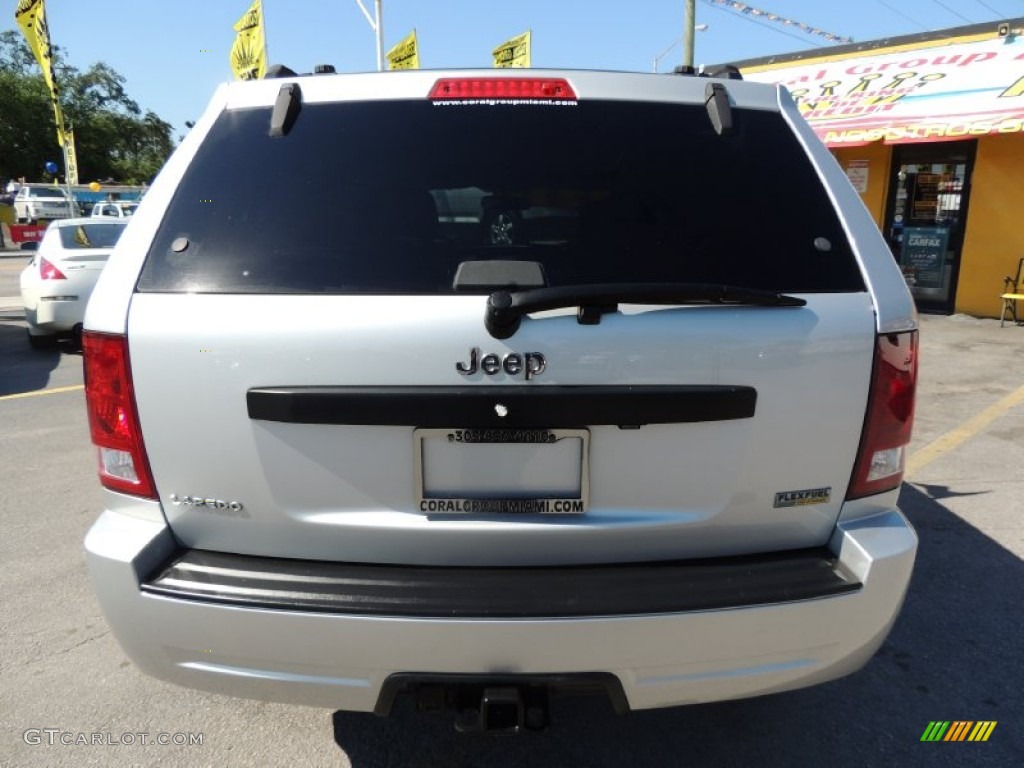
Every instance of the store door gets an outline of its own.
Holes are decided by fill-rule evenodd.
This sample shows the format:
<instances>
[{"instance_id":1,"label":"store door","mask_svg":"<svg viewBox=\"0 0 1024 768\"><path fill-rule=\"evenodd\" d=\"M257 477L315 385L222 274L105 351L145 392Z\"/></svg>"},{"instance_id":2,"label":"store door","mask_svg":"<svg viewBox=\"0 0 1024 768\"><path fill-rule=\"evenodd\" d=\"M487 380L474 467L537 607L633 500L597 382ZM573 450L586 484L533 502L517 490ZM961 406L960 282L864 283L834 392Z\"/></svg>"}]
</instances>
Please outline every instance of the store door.
<instances>
[{"instance_id":1,"label":"store door","mask_svg":"<svg viewBox=\"0 0 1024 768\"><path fill-rule=\"evenodd\" d=\"M905 276L920 311L949 314L953 312L968 208L969 190L977 141L963 141L894 146L884 232L891 249Z\"/></svg>"}]
</instances>

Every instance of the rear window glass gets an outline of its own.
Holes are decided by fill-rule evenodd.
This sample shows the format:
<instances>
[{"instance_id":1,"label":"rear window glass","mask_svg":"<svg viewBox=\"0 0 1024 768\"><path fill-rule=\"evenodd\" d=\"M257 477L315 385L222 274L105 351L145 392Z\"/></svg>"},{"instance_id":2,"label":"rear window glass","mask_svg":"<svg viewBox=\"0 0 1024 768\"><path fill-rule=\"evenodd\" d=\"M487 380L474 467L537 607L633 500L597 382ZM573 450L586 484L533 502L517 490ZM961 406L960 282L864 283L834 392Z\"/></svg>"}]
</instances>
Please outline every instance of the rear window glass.
<instances>
[{"instance_id":1,"label":"rear window glass","mask_svg":"<svg viewBox=\"0 0 1024 768\"><path fill-rule=\"evenodd\" d=\"M93 210L93 215L111 216L116 217L120 215L127 216L132 216L137 208L137 205L119 204L97 204Z\"/></svg>"},{"instance_id":2,"label":"rear window glass","mask_svg":"<svg viewBox=\"0 0 1024 768\"><path fill-rule=\"evenodd\" d=\"M58 198L67 199L64 191L57 188L43 188L33 187L31 188L27 188L26 196L40 198Z\"/></svg>"},{"instance_id":3,"label":"rear window glass","mask_svg":"<svg viewBox=\"0 0 1024 768\"><path fill-rule=\"evenodd\" d=\"M464 261L510 260L540 263L549 286L628 282L716 282L788 292L862 291L865 287L838 218L810 162L779 114L737 109L735 135L717 136L703 106L650 103L583 101L575 105L436 105L426 100L304 105L287 137L269 137L270 109L229 111L220 116L184 176L154 240L138 285L140 291L452 294L455 272Z\"/></svg>"},{"instance_id":4,"label":"rear window glass","mask_svg":"<svg viewBox=\"0 0 1024 768\"><path fill-rule=\"evenodd\" d=\"M121 223L113 222L105 223L84 223L71 226L60 226L59 232L63 249L74 250L97 248L112 248L117 242L125 226Z\"/></svg>"}]
</instances>

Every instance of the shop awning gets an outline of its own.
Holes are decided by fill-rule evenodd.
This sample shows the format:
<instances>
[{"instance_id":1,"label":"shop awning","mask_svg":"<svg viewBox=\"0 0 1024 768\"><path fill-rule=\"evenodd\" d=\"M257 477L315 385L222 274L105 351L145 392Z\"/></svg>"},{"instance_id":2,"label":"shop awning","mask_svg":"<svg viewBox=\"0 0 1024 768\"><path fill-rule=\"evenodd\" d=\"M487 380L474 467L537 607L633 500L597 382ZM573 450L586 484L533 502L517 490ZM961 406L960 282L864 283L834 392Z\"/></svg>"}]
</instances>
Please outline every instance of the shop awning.
<instances>
[{"instance_id":1,"label":"shop awning","mask_svg":"<svg viewBox=\"0 0 1024 768\"><path fill-rule=\"evenodd\" d=\"M820 138L830 147L857 146L879 141L891 144L967 139L990 134L1024 134L1024 33L1010 25L1002 36L993 23L991 32L840 54L743 67L743 79L786 84L802 112Z\"/></svg>"}]
</instances>

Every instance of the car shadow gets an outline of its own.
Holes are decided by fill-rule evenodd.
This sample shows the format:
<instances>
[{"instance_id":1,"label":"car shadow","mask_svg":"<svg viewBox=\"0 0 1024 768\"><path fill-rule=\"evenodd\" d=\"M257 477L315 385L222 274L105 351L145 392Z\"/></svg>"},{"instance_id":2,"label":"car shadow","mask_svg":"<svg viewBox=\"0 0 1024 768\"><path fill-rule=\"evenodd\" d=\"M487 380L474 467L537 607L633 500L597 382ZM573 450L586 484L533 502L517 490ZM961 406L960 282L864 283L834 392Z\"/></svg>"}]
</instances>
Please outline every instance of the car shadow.
<instances>
[{"instance_id":1,"label":"car shadow","mask_svg":"<svg viewBox=\"0 0 1024 768\"><path fill-rule=\"evenodd\" d=\"M354 766L683 766L813 765L846 766L961 764L999 766L1018 764L1024 751L1024 696L1024 631L1019 617L1024 600L1024 570L1021 559L913 486L904 485L899 505L917 529L920 540L918 559L904 608L884 646L865 668L852 676L812 688L753 699L616 715L605 701L590 699L553 701L551 729L541 733L460 735L453 731L450 717L418 714L410 702L400 701L390 718L342 712L333 715L334 739ZM986 743L923 743L920 738L932 720L993 720L999 723Z\"/></svg>"},{"instance_id":2,"label":"car shadow","mask_svg":"<svg viewBox=\"0 0 1024 768\"><path fill-rule=\"evenodd\" d=\"M58 367L63 352L74 351L69 342L62 342L57 348L50 350L35 350L30 347L26 338L26 327L19 322L0 318L0 396L24 393L44 389L49 382L52 371Z\"/></svg>"}]
</instances>

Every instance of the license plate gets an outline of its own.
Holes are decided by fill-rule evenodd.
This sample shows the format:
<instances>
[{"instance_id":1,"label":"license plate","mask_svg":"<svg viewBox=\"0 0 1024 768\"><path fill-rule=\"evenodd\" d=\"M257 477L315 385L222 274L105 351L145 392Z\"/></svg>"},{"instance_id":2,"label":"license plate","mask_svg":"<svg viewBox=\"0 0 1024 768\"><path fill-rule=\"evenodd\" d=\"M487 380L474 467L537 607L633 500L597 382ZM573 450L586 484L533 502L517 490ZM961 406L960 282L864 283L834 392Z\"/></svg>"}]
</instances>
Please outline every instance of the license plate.
<instances>
[{"instance_id":1,"label":"license plate","mask_svg":"<svg viewBox=\"0 0 1024 768\"><path fill-rule=\"evenodd\" d=\"M414 429L414 462L417 504L419 511L430 514L583 514L588 508L589 473L589 431L585 429L430 429Z\"/></svg>"}]
</instances>

